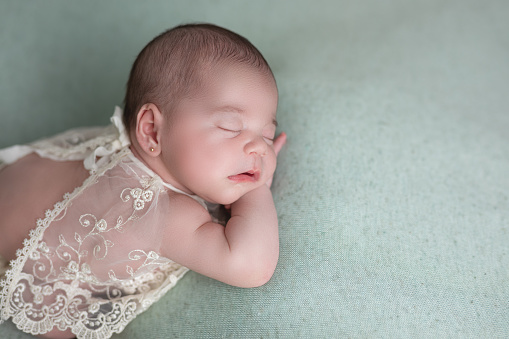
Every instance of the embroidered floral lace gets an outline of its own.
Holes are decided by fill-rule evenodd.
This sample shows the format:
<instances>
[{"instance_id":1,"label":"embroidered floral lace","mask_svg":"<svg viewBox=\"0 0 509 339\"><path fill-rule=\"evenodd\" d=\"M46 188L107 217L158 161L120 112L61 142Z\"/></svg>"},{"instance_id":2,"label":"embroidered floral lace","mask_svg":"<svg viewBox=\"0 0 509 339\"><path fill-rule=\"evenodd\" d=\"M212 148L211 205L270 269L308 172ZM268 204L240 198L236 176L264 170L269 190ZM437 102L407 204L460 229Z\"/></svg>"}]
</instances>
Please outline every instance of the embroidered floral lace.
<instances>
[{"instance_id":1,"label":"embroidered floral lace","mask_svg":"<svg viewBox=\"0 0 509 339\"><path fill-rule=\"evenodd\" d=\"M90 175L81 186L69 193L40 219L25 241L23 248L17 251L17 256L0 282L0 323L9 318L23 331L36 335L46 333L56 327L61 330L71 329L78 338L106 338L123 330L130 321L164 295L187 272L186 268L162 256L160 251L164 235L165 205L169 204L167 190L184 193L167 184L135 158L128 148L129 142L121 121L121 110L117 108L110 127L75 130L26 146L17 146L0 151L0 160L8 164L29 153L36 152L41 156L59 160L82 160ZM198 197L190 196L206 207L205 202Z\"/></svg>"}]
</instances>

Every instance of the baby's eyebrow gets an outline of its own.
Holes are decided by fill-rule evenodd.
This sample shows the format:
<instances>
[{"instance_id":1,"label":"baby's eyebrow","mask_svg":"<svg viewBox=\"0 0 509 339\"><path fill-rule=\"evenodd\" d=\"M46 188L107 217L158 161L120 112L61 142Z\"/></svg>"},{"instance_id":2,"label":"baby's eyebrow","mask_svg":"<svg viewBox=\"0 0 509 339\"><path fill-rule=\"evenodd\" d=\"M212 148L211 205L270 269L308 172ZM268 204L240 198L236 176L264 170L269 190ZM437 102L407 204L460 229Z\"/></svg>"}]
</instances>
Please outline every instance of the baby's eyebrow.
<instances>
[{"instance_id":1,"label":"baby's eyebrow","mask_svg":"<svg viewBox=\"0 0 509 339\"><path fill-rule=\"evenodd\" d=\"M244 111L242 109L232 106L221 106L223 107L219 107L214 111L219 112L232 113L236 113L240 114Z\"/></svg>"},{"instance_id":2,"label":"baby's eyebrow","mask_svg":"<svg viewBox=\"0 0 509 339\"><path fill-rule=\"evenodd\" d=\"M214 110L217 113L232 113L241 114L245 111L242 109L234 106L230 106L229 105L225 106L221 106ZM272 123L276 128L278 127L278 123L275 117L272 119Z\"/></svg>"}]
</instances>

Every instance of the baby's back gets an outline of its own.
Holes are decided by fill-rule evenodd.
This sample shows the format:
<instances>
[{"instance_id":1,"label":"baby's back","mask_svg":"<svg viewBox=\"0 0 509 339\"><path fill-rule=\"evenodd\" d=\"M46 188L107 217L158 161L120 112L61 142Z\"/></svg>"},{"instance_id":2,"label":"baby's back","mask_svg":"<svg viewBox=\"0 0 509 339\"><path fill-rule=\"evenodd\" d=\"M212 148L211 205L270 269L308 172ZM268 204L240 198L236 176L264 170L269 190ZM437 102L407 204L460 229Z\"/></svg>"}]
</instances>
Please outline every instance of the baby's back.
<instances>
[{"instance_id":1,"label":"baby's back","mask_svg":"<svg viewBox=\"0 0 509 339\"><path fill-rule=\"evenodd\" d=\"M16 255L16 250L22 247L24 239L28 237L29 230L35 228L37 219L44 217L46 210L52 209L55 203L62 201L65 193L70 192L82 184L89 174L84 168L82 161L55 161L43 158L33 153L2 169L0 175L0 254L8 260L14 259Z\"/></svg>"}]
</instances>

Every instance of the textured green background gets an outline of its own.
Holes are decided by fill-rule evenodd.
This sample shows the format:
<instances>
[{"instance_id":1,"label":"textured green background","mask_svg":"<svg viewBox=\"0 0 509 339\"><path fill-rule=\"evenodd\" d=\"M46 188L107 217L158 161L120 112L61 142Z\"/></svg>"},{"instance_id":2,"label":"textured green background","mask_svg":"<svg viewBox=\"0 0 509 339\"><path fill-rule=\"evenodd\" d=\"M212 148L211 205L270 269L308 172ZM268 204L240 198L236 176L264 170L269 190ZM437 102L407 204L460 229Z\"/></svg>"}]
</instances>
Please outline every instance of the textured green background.
<instances>
[{"instance_id":1,"label":"textured green background","mask_svg":"<svg viewBox=\"0 0 509 339\"><path fill-rule=\"evenodd\" d=\"M76 126L106 124L115 104L121 103L128 70L137 53L150 39L168 27L187 22L205 21L223 25L244 35L260 48L272 66L280 88L279 127L290 135L288 144L281 154L273 191L280 218L281 254L278 268L271 282L258 289L241 289L227 286L191 272L157 304L136 319L118 338L443 338L508 338L509 330L509 2L503 0L277 1L95 1L0 1L0 147L31 140ZM0 326L0 337L24 338L10 322Z\"/></svg>"}]
</instances>

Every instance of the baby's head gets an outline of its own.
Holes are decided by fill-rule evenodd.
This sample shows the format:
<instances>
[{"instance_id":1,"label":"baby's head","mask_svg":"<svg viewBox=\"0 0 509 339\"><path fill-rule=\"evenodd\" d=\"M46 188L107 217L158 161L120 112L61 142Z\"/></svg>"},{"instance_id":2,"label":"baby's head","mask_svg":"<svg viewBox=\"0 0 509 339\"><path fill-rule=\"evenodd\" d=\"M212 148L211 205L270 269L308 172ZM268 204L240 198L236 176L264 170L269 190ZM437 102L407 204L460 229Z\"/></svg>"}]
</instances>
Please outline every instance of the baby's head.
<instances>
[{"instance_id":1,"label":"baby's head","mask_svg":"<svg viewBox=\"0 0 509 339\"><path fill-rule=\"evenodd\" d=\"M178 26L158 36L144 48L134 63L127 86L124 121L133 142L131 149L156 173L166 181L184 192L197 195L208 201L223 204L231 204L248 192L268 182L273 175L276 165L276 156L273 141L276 130L276 116L278 97L275 79L266 61L258 50L246 39L225 29L208 24Z\"/></svg>"},{"instance_id":2,"label":"baby's head","mask_svg":"<svg viewBox=\"0 0 509 339\"><path fill-rule=\"evenodd\" d=\"M193 95L199 89L206 71L210 70L219 65L243 65L265 74L275 81L271 70L267 62L257 48L250 43L247 39L229 30L210 24L189 24L176 27L164 32L148 43L140 53L134 63L128 81L125 99L124 118L124 123L128 131L132 130L136 123L136 116L142 106L147 103L154 103L164 114L170 114L182 98Z\"/></svg>"}]
</instances>

